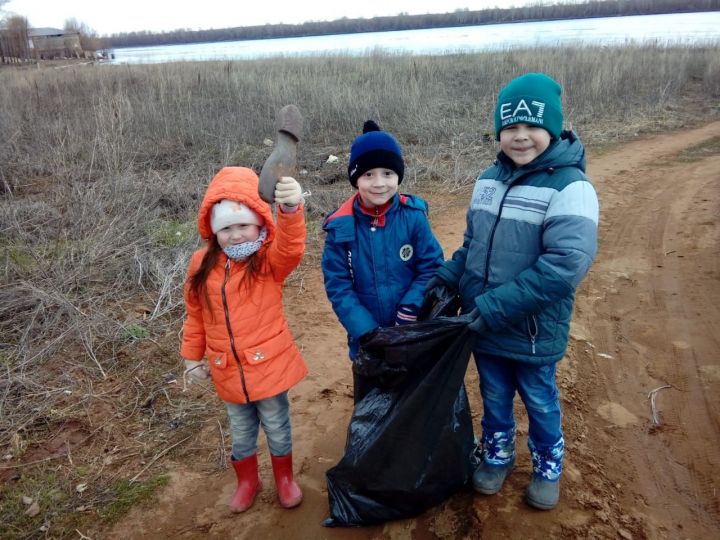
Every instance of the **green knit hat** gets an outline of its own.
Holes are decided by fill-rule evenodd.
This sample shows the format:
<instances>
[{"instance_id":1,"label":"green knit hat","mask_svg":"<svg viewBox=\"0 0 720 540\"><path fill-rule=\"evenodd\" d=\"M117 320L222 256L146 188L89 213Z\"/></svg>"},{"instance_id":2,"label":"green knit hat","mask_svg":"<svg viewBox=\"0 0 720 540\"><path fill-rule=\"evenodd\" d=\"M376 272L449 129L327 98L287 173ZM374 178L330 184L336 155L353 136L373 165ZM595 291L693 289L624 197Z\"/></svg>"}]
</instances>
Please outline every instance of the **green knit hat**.
<instances>
[{"instance_id":1,"label":"green knit hat","mask_svg":"<svg viewBox=\"0 0 720 540\"><path fill-rule=\"evenodd\" d=\"M541 127L548 131L553 139L558 139L562 130L563 118L561 99L562 88L556 81L542 73L528 73L512 80L500 91L495 112L495 123L496 139L499 140L501 130L515 123L524 123Z\"/></svg>"}]
</instances>

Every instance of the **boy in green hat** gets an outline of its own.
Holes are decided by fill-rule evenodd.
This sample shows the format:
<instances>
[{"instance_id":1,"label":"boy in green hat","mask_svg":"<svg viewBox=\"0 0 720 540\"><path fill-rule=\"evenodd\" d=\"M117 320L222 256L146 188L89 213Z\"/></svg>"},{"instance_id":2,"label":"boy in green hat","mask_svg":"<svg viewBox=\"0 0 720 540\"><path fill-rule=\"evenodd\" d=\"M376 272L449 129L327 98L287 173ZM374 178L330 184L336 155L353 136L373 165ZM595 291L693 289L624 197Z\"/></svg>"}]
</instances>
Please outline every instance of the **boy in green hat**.
<instances>
[{"instance_id":1,"label":"boy in green hat","mask_svg":"<svg viewBox=\"0 0 720 540\"><path fill-rule=\"evenodd\" d=\"M468 212L463 244L428 283L426 298L431 300L459 293L464 311L473 315L470 327L477 333L473 351L479 375L483 409L481 447L482 461L472 477L475 490L488 496L498 492L515 464L515 423L512 403L516 392L521 396L529 418L528 442L534 470L525 498L531 506L549 511L557 505L564 450L559 393L555 380L556 364L566 352L575 289L588 271L597 250L598 198L585 173L585 150L576 133L562 130L563 118L560 84L542 73L528 73L513 80L501 90L495 112L495 128L500 147L496 162L477 178Z\"/></svg>"}]
</instances>

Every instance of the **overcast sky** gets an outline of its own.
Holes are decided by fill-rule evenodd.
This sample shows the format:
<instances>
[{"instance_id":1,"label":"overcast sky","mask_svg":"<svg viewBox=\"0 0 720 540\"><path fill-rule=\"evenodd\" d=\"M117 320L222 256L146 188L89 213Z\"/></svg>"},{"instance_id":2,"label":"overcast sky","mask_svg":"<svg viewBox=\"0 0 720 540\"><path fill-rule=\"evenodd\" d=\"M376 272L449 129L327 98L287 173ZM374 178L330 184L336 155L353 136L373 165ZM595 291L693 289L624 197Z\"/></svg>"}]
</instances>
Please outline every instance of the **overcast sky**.
<instances>
[{"instance_id":1,"label":"overcast sky","mask_svg":"<svg viewBox=\"0 0 720 540\"><path fill-rule=\"evenodd\" d=\"M270 23L286 23L293 24L307 21L332 20L344 17L352 18L361 17L367 18L384 15L438 13L449 12L465 8L476 10L485 8L521 6L539 2L535 0L301 0L114 0L11 0L4 5L3 16L14 14L26 17L31 27L47 27L62 28L66 19L74 18L102 35L114 33L145 30L160 31L184 28L195 29L219 28L256 25Z\"/></svg>"}]
</instances>

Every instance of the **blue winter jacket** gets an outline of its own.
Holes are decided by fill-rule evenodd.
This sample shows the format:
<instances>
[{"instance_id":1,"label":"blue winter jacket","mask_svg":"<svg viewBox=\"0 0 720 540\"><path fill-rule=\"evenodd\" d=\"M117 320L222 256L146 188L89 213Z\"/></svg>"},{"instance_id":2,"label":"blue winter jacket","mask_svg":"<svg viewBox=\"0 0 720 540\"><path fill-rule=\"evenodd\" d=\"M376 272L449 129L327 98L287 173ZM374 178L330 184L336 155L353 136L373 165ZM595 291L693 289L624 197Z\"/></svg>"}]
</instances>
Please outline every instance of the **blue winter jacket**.
<instances>
[{"instance_id":1,"label":"blue winter jacket","mask_svg":"<svg viewBox=\"0 0 720 540\"><path fill-rule=\"evenodd\" d=\"M427 283L443 262L443 252L432 232L427 217L427 202L415 196L396 194L390 207L385 214L385 223L383 227L372 226L372 217L360 212L356 194L326 218L322 229L327 232L322 259L322 266L326 292L335 312L348 334L349 356L354 360L357 355L359 337L377 328L394 325L398 306L408 306L419 310Z\"/></svg>"},{"instance_id":2,"label":"blue winter jacket","mask_svg":"<svg viewBox=\"0 0 720 540\"><path fill-rule=\"evenodd\" d=\"M495 164L483 172L476 182L468 212L463 244L438 272L443 279L459 288L465 312L478 308L489 329L476 340L475 352L537 364L549 364L559 361L566 352L575 289L588 271L597 250L598 201L595 189L585 175L585 149L574 132L564 131L556 142L529 164L518 168L501 151Z\"/></svg>"}]
</instances>

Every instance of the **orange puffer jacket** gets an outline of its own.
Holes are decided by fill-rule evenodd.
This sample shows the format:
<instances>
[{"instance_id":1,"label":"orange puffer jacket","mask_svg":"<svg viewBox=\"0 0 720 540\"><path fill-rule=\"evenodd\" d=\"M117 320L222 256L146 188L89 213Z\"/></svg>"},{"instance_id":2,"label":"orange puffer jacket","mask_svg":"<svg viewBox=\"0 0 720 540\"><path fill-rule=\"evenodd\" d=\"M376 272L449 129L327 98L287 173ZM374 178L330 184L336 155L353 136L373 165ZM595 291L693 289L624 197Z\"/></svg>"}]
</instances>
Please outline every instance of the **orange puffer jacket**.
<instances>
[{"instance_id":1,"label":"orange puffer jacket","mask_svg":"<svg viewBox=\"0 0 720 540\"><path fill-rule=\"evenodd\" d=\"M201 360L206 354L217 393L224 402L246 403L272 397L292 387L307 374L307 368L289 330L282 308L282 294L283 282L299 263L304 253L306 233L303 209L287 214L278 209L277 225L273 220L271 209L258 195L258 177L251 169L240 167L225 167L219 171L208 186L198 214L198 226L201 238L211 238L210 216L213 204L225 198L242 202L264 218L268 236L256 255L261 261L261 270L250 287L239 284L246 271L246 263L233 261L221 253L206 282L210 306L202 295L192 294L186 281L185 289L186 317L180 354L184 359ZM207 247L193 253L187 276L193 275L199 268Z\"/></svg>"}]
</instances>

